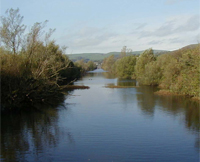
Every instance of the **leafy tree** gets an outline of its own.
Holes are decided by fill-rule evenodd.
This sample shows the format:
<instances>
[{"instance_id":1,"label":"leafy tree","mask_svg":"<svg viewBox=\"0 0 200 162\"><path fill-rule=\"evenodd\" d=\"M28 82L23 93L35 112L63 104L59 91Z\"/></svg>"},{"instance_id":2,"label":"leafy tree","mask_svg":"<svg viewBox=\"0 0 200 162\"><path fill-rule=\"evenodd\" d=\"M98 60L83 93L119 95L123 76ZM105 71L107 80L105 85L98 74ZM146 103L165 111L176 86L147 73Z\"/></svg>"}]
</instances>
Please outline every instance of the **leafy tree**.
<instances>
[{"instance_id":1,"label":"leafy tree","mask_svg":"<svg viewBox=\"0 0 200 162\"><path fill-rule=\"evenodd\" d=\"M93 61L88 61L87 63L83 60L85 59L82 59L77 61L76 60L75 65L80 68L80 71L83 76L87 71L90 71L96 69L96 66Z\"/></svg>"},{"instance_id":2,"label":"leafy tree","mask_svg":"<svg viewBox=\"0 0 200 162\"><path fill-rule=\"evenodd\" d=\"M160 81L161 83L162 76L162 72L160 67L157 61L153 61L145 65L145 71L143 75L144 75L142 83L146 85L159 85Z\"/></svg>"},{"instance_id":3,"label":"leafy tree","mask_svg":"<svg viewBox=\"0 0 200 162\"><path fill-rule=\"evenodd\" d=\"M128 56L124 57L120 59L118 59L115 63L115 69L116 74L119 78L128 79L134 78L135 74L134 75L134 71L135 73L134 68L136 64L136 57L134 56Z\"/></svg>"},{"instance_id":4,"label":"leafy tree","mask_svg":"<svg viewBox=\"0 0 200 162\"><path fill-rule=\"evenodd\" d=\"M200 91L199 87L200 83L199 76L200 76L199 65L200 58L199 53L199 48L195 48L197 49L187 50L180 50L176 52L179 53L179 57L173 56L176 61L177 62L176 73L172 72L173 78L169 88L171 91L186 95L194 96L198 96L200 95ZM165 80L164 78L163 82L166 82L168 76L165 76ZM172 67L168 67L170 70L174 70L171 68L175 68L172 64ZM178 68L179 66L179 69L177 69Z\"/></svg>"},{"instance_id":5,"label":"leafy tree","mask_svg":"<svg viewBox=\"0 0 200 162\"><path fill-rule=\"evenodd\" d=\"M93 70L97 68L96 64L92 61L91 60L87 62L87 67L88 69L86 70L90 71Z\"/></svg>"},{"instance_id":6,"label":"leafy tree","mask_svg":"<svg viewBox=\"0 0 200 162\"><path fill-rule=\"evenodd\" d=\"M147 49L149 50L145 50L137 59L136 65L135 67L136 77L139 82L139 83L144 84L144 80L145 66L149 63L153 61L155 61L155 57L153 53L153 50L151 49Z\"/></svg>"},{"instance_id":7,"label":"leafy tree","mask_svg":"<svg viewBox=\"0 0 200 162\"><path fill-rule=\"evenodd\" d=\"M115 60L114 55L104 59L102 67L110 72L120 78L129 78L136 79L140 84L149 85L157 85L161 88L168 91L176 93L195 97L200 98L200 87L199 89L200 81L199 77L200 75L200 54L199 56L200 43L192 48L185 48L172 52L155 57L151 48L143 52L139 57L131 56L126 56L126 47L127 46L123 47L121 57Z\"/></svg>"},{"instance_id":8,"label":"leafy tree","mask_svg":"<svg viewBox=\"0 0 200 162\"><path fill-rule=\"evenodd\" d=\"M200 93L200 89L199 87L200 83L199 76L200 76L199 65L200 58L199 53L199 44L196 48L190 49L184 49L178 50L169 54L157 57L159 58L159 66L161 67L162 73L162 78L160 83L159 86L164 89L180 94L199 97Z\"/></svg>"},{"instance_id":9,"label":"leafy tree","mask_svg":"<svg viewBox=\"0 0 200 162\"><path fill-rule=\"evenodd\" d=\"M103 60L102 67L103 69L112 73L113 73L115 69L114 70L114 66L113 66L116 60L114 56L115 55L112 55L108 57Z\"/></svg>"}]
</instances>

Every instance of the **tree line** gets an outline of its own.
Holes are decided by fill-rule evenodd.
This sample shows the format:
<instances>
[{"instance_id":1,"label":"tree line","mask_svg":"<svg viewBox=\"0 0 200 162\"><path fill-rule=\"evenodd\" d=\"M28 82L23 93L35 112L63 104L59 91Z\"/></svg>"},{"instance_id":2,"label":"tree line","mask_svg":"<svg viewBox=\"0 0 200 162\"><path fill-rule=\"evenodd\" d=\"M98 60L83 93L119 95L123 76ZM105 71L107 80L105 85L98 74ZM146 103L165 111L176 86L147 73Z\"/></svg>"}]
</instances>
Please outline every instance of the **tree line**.
<instances>
[{"instance_id":1,"label":"tree line","mask_svg":"<svg viewBox=\"0 0 200 162\"><path fill-rule=\"evenodd\" d=\"M29 31L26 30L26 26L22 24L23 18L19 13L19 9L8 9L6 12L6 16L1 16L0 37L1 37L0 52L1 72L0 70L1 80L1 110L13 110L22 108L22 105L33 105L38 102L47 103L51 101L51 96L55 99L60 97L58 96L62 94L63 85L69 84L83 75L87 70L91 70L95 67L93 62L81 64L72 62L65 53L66 47L61 47L53 40L51 40L51 36L55 29L50 29L46 32L44 29L47 23L47 21L41 23L37 22L31 27Z\"/></svg>"},{"instance_id":2,"label":"tree line","mask_svg":"<svg viewBox=\"0 0 200 162\"><path fill-rule=\"evenodd\" d=\"M138 55L127 56L128 50L124 46L121 53L121 57L115 58L114 55L108 57L103 60L102 68L108 71L118 77L124 79L136 79L140 85L146 85L159 86L163 91L161 92L166 92L184 95L200 99L200 66L199 68L200 62L200 54L199 56L200 43L191 48L184 48L164 54L160 55L154 55L153 49L149 49L145 50L142 54Z\"/></svg>"}]
</instances>

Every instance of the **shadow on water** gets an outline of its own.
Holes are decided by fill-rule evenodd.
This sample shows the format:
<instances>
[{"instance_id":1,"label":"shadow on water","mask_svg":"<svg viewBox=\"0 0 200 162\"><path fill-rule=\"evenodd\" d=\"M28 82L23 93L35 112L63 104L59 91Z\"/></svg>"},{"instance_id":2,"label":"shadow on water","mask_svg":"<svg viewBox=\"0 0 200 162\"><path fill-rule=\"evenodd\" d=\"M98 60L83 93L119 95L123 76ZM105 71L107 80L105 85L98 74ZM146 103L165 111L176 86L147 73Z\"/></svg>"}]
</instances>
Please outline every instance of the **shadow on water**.
<instances>
[{"instance_id":1,"label":"shadow on water","mask_svg":"<svg viewBox=\"0 0 200 162\"><path fill-rule=\"evenodd\" d=\"M137 96L138 104L140 108L144 113L145 114L152 116L154 115L155 109L157 107L163 111L175 116L179 113L183 113L184 115L185 123L187 128L195 131L199 131L200 125L199 110L200 106L199 102L193 101L187 98L188 97L178 96L172 96L174 95L168 96L163 96L155 95L154 92L158 90L158 88L149 86L142 86L136 88L138 93L137 92Z\"/></svg>"},{"instance_id":2,"label":"shadow on water","mask_svg":"<svg viewBox=\"0 0 200 162\"><path fill-rule=\"evenodd\" d=\"M171 115L175 116L178 114L182 114L182 121L183 121L186 128L192 133L196 134L196 137L194 147L197 148L198 151L200 151L200 140L199 136L200 130L200 119L199 115L200 103L196 101L193 101L185 97L175 96L158 96L159 99L157 101L159 102L156 104L160 105L161 110L171 114Z\"/></svg>"},{"instance_id":3,"label":"shadow on water","mask_svg":"<svg viewBox=\"0 0 200 162\"><path fill-rule=\"evenodd\" d=\"M200 140L199 136L200 128L200 119L199 115L200 103L196 101L191 100L186 97L180 96L172 96L174 95L167 96L163 96L155 95L154 92L158 90L156 87L146 86L136 87L138 93L136 93L137 95L137 99L139 108L141 109L144 114L150 117L153 117L156 109L159 109L167 114L171 115L175 117L180 116L180 113L182 117L181 119L184 123L186 128L191 132L197 135L196 137L195 146L199 151L200 147Z\"/></svg>"},{"instance_id":4,"label":"shadow on water","mask_svg":"<svg viewBox=\"0 0 200 162\"><path fill-rule=\"evenodd\" d=\"M38 107L38 110L22 111L18 113L14 113L4 114L1 115L1 161L9 162L22 161L38 161L39 155L47 150L51 148L55 148L60 138L67 137L68 143L73 143L74 140L71 134L68 130L61 130L58 125L59 112L59 108L68 110L65 106L64 108L62 104L64 98L58 102L54 103L54 105Z\"/></svg>"},{"instance_id":5,"label":"shadow on water","mask_svg":"<svg viewBox=\"0 0 200 162\"><path fill-rule=\"evenodd\" d=\"M157 89L156 87L150 86L142 86L137 88L137 92L140 92L136 94L138 95L137 96L138 106L139 106L143 113L149 116L153 116L155 111L156 99L156 95L155 97L154 93Z\"/></svg>"},{"instance_id":6,"label":"shadow on water","mask_svg":"<svg viewBox=\"0 0 200 162\"><path fill-rule=\"evenodd\" d=\"M199 110L200 106L199 102L193 101L185 97L175 96L157 96L158 99L159 97L157 104L161 109L162 107L162 111L165 111L173 115L175 115L179 113L182 113L184 117L185 124L188 129L192 131L196 131L199 132L200 124L199 119L200 121L199 114Z\"/></svg>"},{"instance_id":7,"label":"shadow on water","mask_svg":"<svg viewBox=\"0 0 200 162\"><path fill-rule=\"evenodd\" d=\"M113 75L108 73L109 72L88 72L86 76L84 76L84 78L87 77L102 77L100 78L104 77L108 79L114 79L117 77Z\"/></svg>"}]
</instances>

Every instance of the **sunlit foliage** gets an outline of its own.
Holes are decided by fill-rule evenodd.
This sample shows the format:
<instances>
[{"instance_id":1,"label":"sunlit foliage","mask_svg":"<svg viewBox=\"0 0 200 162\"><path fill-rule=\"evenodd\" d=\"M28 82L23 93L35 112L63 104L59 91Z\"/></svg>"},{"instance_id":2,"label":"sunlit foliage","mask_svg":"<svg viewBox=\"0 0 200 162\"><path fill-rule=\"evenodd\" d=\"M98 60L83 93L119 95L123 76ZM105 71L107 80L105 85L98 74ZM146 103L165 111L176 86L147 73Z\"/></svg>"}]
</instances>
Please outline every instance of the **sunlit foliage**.
<instances>
[{"instance_id":1,"label":"sunlit foliage","mask_svg":"<svg viewBox=\"0 0 200 162\"><path fill-rule=\"evenodd\" d=\"M25 25L22 24L23 17L21 17L18 10L11 9L6 12L8 17L1 17L1 24L0 28L1 40L0 54L1 72L1 101L3 109L12 109L18 107L20 107L26 103L45 102L49 96L55 96L60 93L61 88L60 85L64 82L68 83L72 80L76 79L80 76L80 72L68 58L65 54L65 47L62 48L58 45L52 40L50 38L54 30L50 29L47 33L43 30L47 22L41 23L35 23L27 34L24 33L25 29Z\"/></svg>"},{"instance_id":2,"label":"sunlit foliage","mask_svg":"<svg viewBox=\"0 0 200 162\"><path fill-rule=\"evenodd\" d=\"M115 70L115 74L120 78L125 79L129 79L134 78L135 80L135 72L134 68L136 64L136 57L134 56L126 56L122 58L117 60L118 61L116 61L114 66L116 67Z\"/></svg>"},{"instance_id":3,"label":"sunlit foliage","mask_svg":"<svg viewBox=\"0 0 200 162\"><path fill-rule=\"evenodd\" d=\"M87 71L91 71L97 68L96 64L92 61L85 62L82 58L81 60L79 60L75 62L75 66L78 67L81 73L81 75L84 75Z\"/></svg>"},{"instance_id":4,"label":"sunlit foliage","mask_svg":"<svg viewBox=\"0 0 200 162\"><path fill-rule=\"evenodd\" d=\"M102 67L103 69L112 73L114 73L115 70L114 65L114 64L116 60L114 55L112 55L108 57L103 60Z\"/></svg>"},{"instance_id":5,"label":"sunlit foliage","mask_svg":"<svg viewBox=\"0 0 200 162\"><path fill-rule=\"evenodd\" d=\"M181 94L189 96L200 97L200 44L188 48L185 48L168 53L157 56L155 56L152 49L149 49L145 51L137 57L135 56L126 56L124 50L125 52L125 47L123 47L121 57L117 58L114 58L114 55L104 59L102 67L106 70L114 74L119 78L129 78L136 79L140 85L156 85L163 89L173 93Z\"/></svg>"}]
</instances>

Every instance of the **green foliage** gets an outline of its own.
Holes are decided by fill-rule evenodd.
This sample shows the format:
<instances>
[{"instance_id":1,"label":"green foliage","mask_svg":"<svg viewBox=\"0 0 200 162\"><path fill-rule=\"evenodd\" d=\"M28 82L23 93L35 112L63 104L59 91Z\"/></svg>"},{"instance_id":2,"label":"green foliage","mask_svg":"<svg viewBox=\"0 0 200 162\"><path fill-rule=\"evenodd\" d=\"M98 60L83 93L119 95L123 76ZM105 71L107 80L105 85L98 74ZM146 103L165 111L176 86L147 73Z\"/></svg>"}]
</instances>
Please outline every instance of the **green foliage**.
<instances>
[{"instance_id":1,"label":"green foliage","mask_svg":"<svg viewBox=\"0 0 200 162\"><path fill-rule=\"evenodd\" d=\"M90 71L91 71L97 68L96 64L92 61L91 60L87 62L87 70Z\"/></svg>"},{"instance_id":2,"label":"green foliage","mask_svg":"<svg viewBox=\"0 0 200 162\"><path fill-rule=\"evenodd\" d=\"M129 79L134 78L135 75L134 68L136 64L136 57L134 56L127 56L125 57L124 57L120 59L118 59L115 63L115 73L117 77L124 79Z\"/></svg>"},{"instance_id":3,"label":"green foliage","mask_svg":"<svg viewBox=\"0 0 200 162\"><path fill-rule=\"evenodd\" d=\"M158 85L162 88L176 93L191 96L200 97L200 78L199 80L200 72L200 57L199 53L200 45L199 45L192 48L186 48L178 50L168 54L162 55L157 57L156 61L153 61L145 65L145 69L143 75L139 74L140 77L144 79L143 83L147 85Z\"/></svg>"},{"instance_id":4,"label":"green foliage","mask_svg":"<svg viewBox=\"0 0 200 162\"><path fill-rule=\"evenodd\" d=\"M143 71L145 71L143 76L143 80L142 83L146 85L158 85L160 82L162 78L162 73L161 69L159 65L156 61L152 61L145 65L145 70Z\"/></svg>"},{"instance_id":5,"label":"green foliage","mask_svg":"<svg viewBox=\"0 0 200 162\"><path fill-rule=\"evenodd\" d=\"M163 74L163 79L161 83L161 87L171 90L171 91L186 95L193 96L200 96L200 87L199 89L200 81L199 79L200 73L199 65L200 61L199 50L199 45L197 48L191 49L179 50L174 53L171 54L171 60L167 60L170 61L166 66L166 69Z\"/></svg>"},{"instance_id":6,"label":"green foliage","mask_svg":"<svg viewBox=\"0 0 200 162\"><path fill-rule=\"evenodd\" d=\"M114 69L115 71L113 64L114 66L114 64L116 60L114 56L115 55L112 55L104 59L102 65L102 69L103 69L112 73L114 73Z\"/></svg>"},{"instance_id":7,"label":"green foliage","mask_svg":"<svg viewBox=\"0 0 200 162\"><path fill-rule=\"evenodd\" d=\"M141 83L147 85L158 85L162 88L176 93L191 96L200 97L200 78L199 80L200 72L200 67L199 69L200 61L200 57L199 53L200 45L196 46L193 47L195 48L186 48L182 49L163 55L157 56L156 61L152 54L151 57L142 57L145 55L141 55L138 59L136 65L136 72L137 80Z\"/></svg>"},{"instance_id":8,"label":"green foliage","mask_svg":"<svg viewBox=\"0 0 200 162\"><path fill-rule=\"evenodd\" d=\"M75 65L80 69L81 75L84 75L87 71L91 71L97 68L96 64L92 61L88 61L87 63L82 59L77 61L76 60Z\"/></svg>"},{"instance_id":9,"label":"green foliage","mask_svg":"<svg viewBox=\"0 0 200 162\"><path fill-rule=\"evenodd\" d=\"M18 8L17 10L10 9L9 12L8 17L2 17L2 27L0 27L1 36L3 41L3 46L0 47L1 79L2 90L1 98L1 102L3 106L7 109L12 109L17 107L21 108L25 103L32 104L39 102L45 102L48 98L53 96L55 97L61 94L62 87L60 85L64 83L68 83L80 76L80 72L79 68L74 65L68 58L64 53L65 48L62 48L53 41L50 40L50 36L54 30L49 30L49 32L44 32L43 29L46 23L35 23L28 34L23 34L24 30L20 29L20 34L17 30L15 36L13 33L12 37L8 37L8 33L12 33L19 28L25 27L21 23L22 19L18 13L19 12ZM14 26L8 28L10 30L5 32L5 24L6 26L8 21ZM45 34L45 40L41 40L41 33ZM10 46L9 42L13 42L12 46Z\"/></svg>"},{"instance_id":10,"label":"green foliage","mask_svg":"<svg viewBox=\"0 0 200 162\"><path fill-rule=\"evenodd\" d=\"M154 50L150 49L145 51L137 58L137 60L135 68L136 77L140 84L145 84L145 80L144 76L145 72L145 66L149 63L153 61L155 61L155 57L153 53L153 51ZM146 69L148 70L147 67Z\"/></svg>"},{"instance_id":11,"label":"green foliage","mask_svg":"<svg viewBox=\"0 0 200 162\"><path fill-rule=\"evenodd\" d=\"M123 54L121 58L115 59L113 55L108 57L104 59L103 63L102 68L110 72L119 78L129 78L136 79L140 84L147 85L157 85L163 89L180 94L197 97L200 97L200 57L199 53L200 49L200 44L197 45L189 46L182 49L165 54L159 55L155 57L152 49L149 49L143 52L139 57L133 56L128 56L124 55L126 49L125 46L122 50Z\"/></svg>"}]
</instances>

